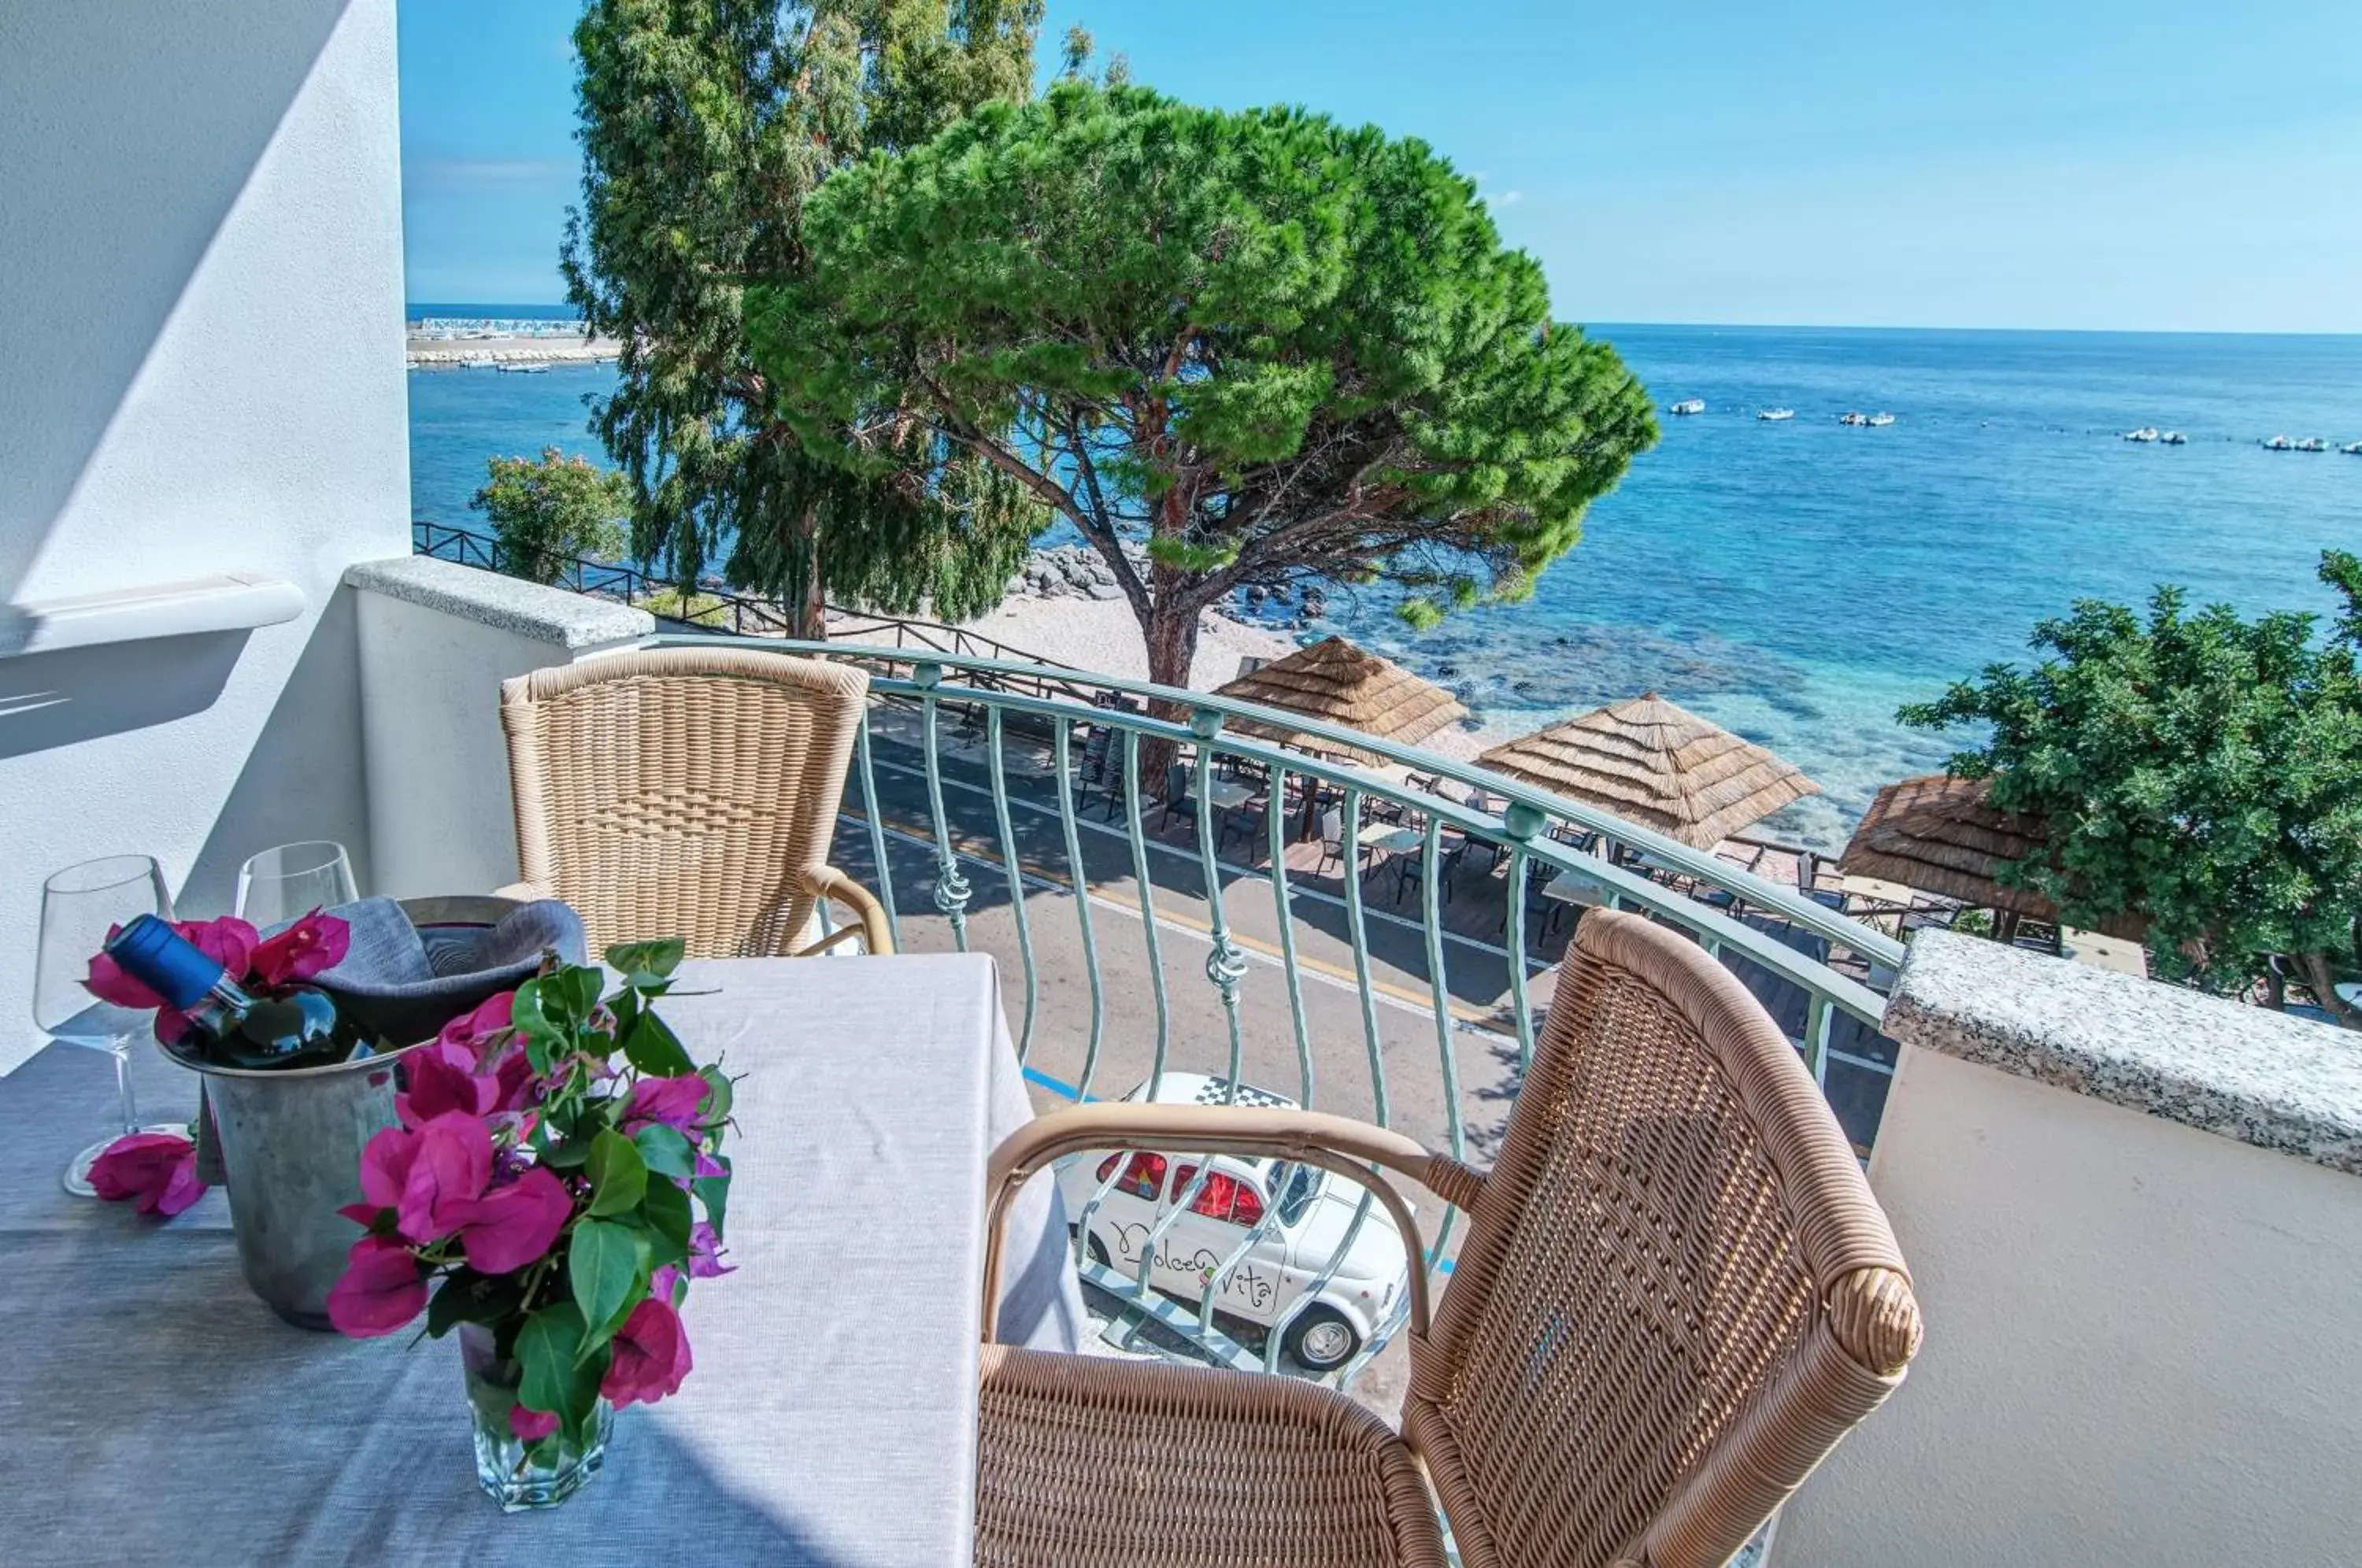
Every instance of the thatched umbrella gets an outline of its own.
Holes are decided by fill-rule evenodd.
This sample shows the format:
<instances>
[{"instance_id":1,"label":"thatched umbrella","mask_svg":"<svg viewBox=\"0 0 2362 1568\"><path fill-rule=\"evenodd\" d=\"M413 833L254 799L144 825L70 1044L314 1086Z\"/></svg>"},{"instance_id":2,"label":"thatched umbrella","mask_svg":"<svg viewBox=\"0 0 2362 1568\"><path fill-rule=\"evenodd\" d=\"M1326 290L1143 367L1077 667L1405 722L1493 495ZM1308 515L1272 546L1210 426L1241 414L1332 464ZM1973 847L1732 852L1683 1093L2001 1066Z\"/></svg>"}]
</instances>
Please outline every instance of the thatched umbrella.
<instances>
[{"instance_id":1,"label":"thatched umbrella","mask_svg":"<svg viewBox=\"0 0 2362 1568\"><path fill-rule=\"evenodd\" d=\"M1467 716L1452 693L1334 635L1246 673L1217 689L1216 695L1262 704L1354 729L1396 745L1414 745ZM1370 767L1384 767L1389 760L1373 753L1273 724L1233 719L1228 726L1242 733Z\"/></svg>"},{"instance_id":2,"label":"thatched umbrella","mask_svg":"<svg viewBox=\"0 0 2362 1568\"><path fill-rule=\"evenodd\" d=\"M1906 778L1881 789L1838 863L1845 874L1876 878L1959 900L1963 904L2051 923L2058 922L2058 911L2049 900L2031 890L2000 883L1994 875L2000 867L2038 853L2047 834L2041 820L2003 812L1987 803L1988 780L1959 778L1939 774ZM2116 916L2100 923L2104 934L2137 941L2144 935L2148 922L2139 916Z\"/></svg>"},{"instance_id":3,"label":"thatched umbrella","mask_svg":"<svg viewBox=\"0 0 2362 1568\"><path fill-rule=\"evenodd\" d=\"M1578 801L1593 803L1694 847L1707 847L1783 806L1818 790L1818 786L1784 759L1652 694L1599 709L1490 748L1478 756L1478 764Z\"/></svg>"}]
</instances>

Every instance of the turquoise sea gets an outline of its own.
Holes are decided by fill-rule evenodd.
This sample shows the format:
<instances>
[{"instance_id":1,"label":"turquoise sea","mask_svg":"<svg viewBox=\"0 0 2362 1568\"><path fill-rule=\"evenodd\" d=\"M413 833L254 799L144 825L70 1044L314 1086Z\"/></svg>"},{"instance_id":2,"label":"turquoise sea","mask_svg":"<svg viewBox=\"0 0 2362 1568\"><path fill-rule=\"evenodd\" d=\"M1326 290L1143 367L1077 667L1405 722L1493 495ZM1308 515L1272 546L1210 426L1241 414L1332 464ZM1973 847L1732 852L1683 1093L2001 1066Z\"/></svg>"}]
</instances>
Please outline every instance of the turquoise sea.
<instances>
[{"instance_id":1,"label":"turquoise sea","mask_svg":"<svg viewBox=\"0 0 2362 1568\"><path fill-rule=\"evenodd\" d=\"M1826 788L1772 824L1811 843L1839 844L1880 782L1940 766L1948 745L1895 724L1893 710L1992 661L2023 658L2031 624L2087 595L2138 602L2161 580L2245 610L2329 608L2312 570L2322 547L2362 548L2362 457L2264 450L2265 436L2362 441L2362 338L1600 326L1663 404L1696 396L1706 413L1662 419L1663 439L1590 514L1583 545L1544 575L1530 603L1468 613L1414 636L1376 601L1330 600L1340 630L1456 689L1487 725L1518 729L1652 689L1794 759ZM425 370L410 376L414 515L461 525L486 457L550 446L598 455L583 426L583 400L612 383L609 369L559 367L542 376ZM2147 425L2185 434L2187 446L2133 445L2121 433ZM1840 426L1845 410L1894 414L1883 429ZM1793 407L1794 420L1765 424L1756 411Z\"/></svg>"}]
</instances>

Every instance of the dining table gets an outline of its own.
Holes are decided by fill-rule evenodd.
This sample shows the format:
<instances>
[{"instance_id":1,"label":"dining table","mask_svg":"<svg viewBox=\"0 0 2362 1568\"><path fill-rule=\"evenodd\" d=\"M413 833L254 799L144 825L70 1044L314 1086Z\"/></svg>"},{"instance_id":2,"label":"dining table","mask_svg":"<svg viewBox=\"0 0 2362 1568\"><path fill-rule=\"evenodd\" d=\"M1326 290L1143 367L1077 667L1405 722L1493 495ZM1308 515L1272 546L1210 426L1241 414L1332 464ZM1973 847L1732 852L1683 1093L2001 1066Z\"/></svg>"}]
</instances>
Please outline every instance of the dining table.
<instances>
[{"instance_id":1,"label":"dining table","mask_svg":"<svg viewBox=\"0 0 2362 1568\"><path fill-rule=\"evenodd\" d=\"M222 1192L166 1220L62 1191L61 1172L107 1118L115 1086L104 1054L50 1044L0 1081L0 1291L7 1343L0 1358L0 1562L746 1563L861 1568L966 1564L971 1558L986 1160L992 1145L1032 1114L988 955L932 955L687 962L660 1010L699 1062L719 1061L735 1079L723 1276L698 1281L682 1309L694 1368L673 1397L618 1410L602 1474L557 1507L507 1516L477 1488L457 1339L349 1339L283 1325L242 1283ZM1054 1180L1045 1172L1013 1204L999 1336L1041 1348L1076 1349L1085 1320ZM193 1110L196 1082L142 1041L131 1059L148 1120Z\"/></svg>"}]
</instances>

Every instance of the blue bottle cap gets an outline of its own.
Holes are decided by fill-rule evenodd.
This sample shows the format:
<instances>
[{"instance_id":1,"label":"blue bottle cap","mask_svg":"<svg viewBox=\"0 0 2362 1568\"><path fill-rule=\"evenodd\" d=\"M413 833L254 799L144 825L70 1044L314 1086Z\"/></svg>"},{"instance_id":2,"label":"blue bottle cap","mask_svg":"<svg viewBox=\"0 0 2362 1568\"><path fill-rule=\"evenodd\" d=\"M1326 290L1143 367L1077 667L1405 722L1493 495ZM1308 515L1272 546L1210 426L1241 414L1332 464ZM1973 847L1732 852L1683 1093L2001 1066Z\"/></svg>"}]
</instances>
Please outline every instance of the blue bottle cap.
<instances>
[{"instance_id":1,"label":"blue bottle cap","mask_svg":"<svg viewBox=\"0 0 2362 1568\"><path fill-rule=\"evenodd\" d=\"M225 967L179 934L171 925L152 914L138 915L105 944L107 952L126 973L149 988L174 1010L187 1010L225 978Z\"/></svg>"}]
</instances>

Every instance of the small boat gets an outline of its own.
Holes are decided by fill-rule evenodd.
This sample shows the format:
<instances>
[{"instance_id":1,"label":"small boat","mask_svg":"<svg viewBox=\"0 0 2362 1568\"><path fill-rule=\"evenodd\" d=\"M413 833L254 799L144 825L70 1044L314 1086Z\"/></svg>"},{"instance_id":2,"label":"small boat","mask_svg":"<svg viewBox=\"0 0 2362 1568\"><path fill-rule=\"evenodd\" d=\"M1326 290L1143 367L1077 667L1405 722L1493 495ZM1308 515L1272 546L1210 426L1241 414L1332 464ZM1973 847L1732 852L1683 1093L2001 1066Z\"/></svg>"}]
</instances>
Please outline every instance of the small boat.
<instances>
[{"instance_id":1,"label":"small boat","mask_svg":"<svg viewBox=\"0 0 2362 1568\"><path fill-rule=\"evenodd\" d=\"M2287 451L2295 449L2295 445L2284 434L2278 434L2258 443L2266 449L2276 451Z\"/></svg>"},{"instance_id":2,"label":"small boat","mask_svg":"<svg viewBox=\"0 0 2362 1568\"><path fill-rule=\"evenodd\" d=\"M1883 427L1891 425L1895 422L1895 416L1890 413L1881 412L1869 416L1866 422L1870 427Z\"/></svg>"},{"instance_id":3,"label":"small boat","mask_svg":"<svg viewBox=\"0 0 2362 1568\"><path fill-rule=\"evenodd\" d=\"M1771 422L1787 421L1794 418L1794 412L1792 408L1779 407L1760 410L1756 417L1760 421Z\"/></svg>"},{"instance_id":4,"label":"small boat","mask_svg":"<svg viewBox=\"0 0 2362 1568\"><path fill-rule=\"evenodd\" d=\"M494 364L495 370L512 374L546 374L549 368L547 364L540 362L522 363L501 361Z\"/></svg>"},{"instance_id":5,"label":"small boat","mask_svg":"<svg viewBox=\"0 0 2362 1568\"><path fill-rule=\"evenodd\" d=\"M2154 426L2145 426L2124 433L2123 439L2128 442L2146 444L2158 442L2160 438L2160 432Z\"/></svg>"},{"instance_id":6,"label":"small boat","mask_svg":"<svg viewBox=\"0 0 2362 1568\"><path fill-rule=\"evenodd\" d=\"M2316 453L2327 450L2326 443L2322 438L2315 436L2304 438L2295 443L2292 449L2302 452L2312 452Z\"/></svg>"},{"instance_id":7,"label":"small boat","mask_svg":"<svg viewBox=\"0 0 2362 1568\"><path fill-rule=\"evenodd\" d=\"M2342 454L2362 457L2362 441L2356 441L2341 446L2339 449Z\"/></svg>"},{"instance_id":8,"label":"small boat","mask_svg":"<svg viewBox=\"0 0 2362 1568\"><path fill-rule=\"evenodd\" d=\"M1866 426L1870 422L1870 416L1858 411L1848 411L1838 415L1838 423L1843 425L1851 426Z\"/></svg>"},{"instance_id":9,"label":"small boat","mask_svg":"<svg viewBox=\"0 0 2362 1568\"><path fill-rule=\"evenodd\" d=\"M1667 408L1667 413L1672 415L1684 416L1701 414L1705 411L1706 404L1703 399L1693 397L1673 403Z\"/></svg>"},{"instance_id":10,"label":"small boat","mask_svg":"<svg viewBox=\"0 0 2362 1568\"><path fill-rule=\"evenodd\" d=\"M2178 431L2166 431L2158 437L2161 444L2170 446L2181 446L2187 444L2187 438L2184 434Z\"/></svg>"}]
</instances>

